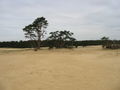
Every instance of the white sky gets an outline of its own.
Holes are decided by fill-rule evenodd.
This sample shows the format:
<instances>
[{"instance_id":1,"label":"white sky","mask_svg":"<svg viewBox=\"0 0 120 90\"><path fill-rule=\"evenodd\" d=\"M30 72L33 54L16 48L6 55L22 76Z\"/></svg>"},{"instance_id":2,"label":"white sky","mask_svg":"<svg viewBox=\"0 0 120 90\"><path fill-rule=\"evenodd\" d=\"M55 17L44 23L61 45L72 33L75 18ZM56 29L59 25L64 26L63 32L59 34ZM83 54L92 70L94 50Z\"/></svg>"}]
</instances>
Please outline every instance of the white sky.
<instances>
[{"instance_id":1,"label":"white sky","mask_svg":"<svg viewBox=\"0 0 120 90\"><path fill-rule=\"evenodd\" d=\"M59 30L68 30L74 33L75 38L77 38L79 40L89 40L93 39L94 40L99 39L104 36L110 37L112 39L120 39L120 0L0 0L0 41L22 40L25 40L24 34L22 30L26 25L30 24L38 17L44 16L47 20L48 20L49 24L48 28L46 29L48 34L50 33L48 32ZM48 36L47 34L46 38Z\"/></svg>"}]
</instances>

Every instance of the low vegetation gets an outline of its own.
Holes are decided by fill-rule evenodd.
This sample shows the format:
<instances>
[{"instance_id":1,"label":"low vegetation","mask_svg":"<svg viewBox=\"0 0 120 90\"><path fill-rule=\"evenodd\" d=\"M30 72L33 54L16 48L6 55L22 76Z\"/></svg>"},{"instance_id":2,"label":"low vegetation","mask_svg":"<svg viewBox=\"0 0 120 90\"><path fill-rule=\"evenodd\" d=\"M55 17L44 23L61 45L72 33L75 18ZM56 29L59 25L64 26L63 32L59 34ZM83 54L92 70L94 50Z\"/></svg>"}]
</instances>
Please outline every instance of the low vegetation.
<instances>
[{"instance_id":1,"label":"low vegetation","mask_svg":"<svg viewBox=\"0 0 120 90\"><path fill-rule=\"evenodd\" d=\"M44 17L40 17L36 19L35 19L32 24L30 24L24 27L23 29L25 36L28 40L29 41L14 41L4 42L0 42L0 47L5 48L5 47L10 48L34 48L36 52L41 47L49 47L49 49L56 48L71 48L75 47L77 48L79 46L84 46L82 47L93 45L102 45L103 48L114 49L119 49L120 47L120 40L110 40L109 37L102 37L101 40L89 40L81 41L77 41L73 36L74 33L70 31L67 30L59 31L50 32L48 37L45 41L44 37L46 33L46 32L45 28L46 29L48 25L48 21Z\"/></svg>"},{"instance_id":2,"label":"low vegetation","mask_svg":"<svg viewBox=\"0 0 120 90\"><path fill-rule=\"evenodd\" d=\"M116 40L110 40L109 37L103 37L102 39L101 37L102 45L103 48L114 49L119 49L120 47L120 41Z\"/></svg>"}]
</instances>

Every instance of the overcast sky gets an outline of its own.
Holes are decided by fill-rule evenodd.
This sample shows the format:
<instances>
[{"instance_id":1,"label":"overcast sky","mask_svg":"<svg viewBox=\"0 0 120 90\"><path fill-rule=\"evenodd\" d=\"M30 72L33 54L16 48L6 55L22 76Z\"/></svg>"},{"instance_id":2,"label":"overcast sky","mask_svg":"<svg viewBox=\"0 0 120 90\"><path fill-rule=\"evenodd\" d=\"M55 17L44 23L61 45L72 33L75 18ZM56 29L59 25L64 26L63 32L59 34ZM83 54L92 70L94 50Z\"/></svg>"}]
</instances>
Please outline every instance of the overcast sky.
<instances>
[{"instance_id":1,"label":"overcast sky","mask_svg":"<svg viewBox=\"0 0 120 90\"><path fill-rule=\"evenodd\" d=\"M52 31L61 30L68 30L74 32L74 36L79 40L88 40L95 39L93 40L99 39L104 36L110 37L112 39L120 39L120 0L0 0L0 41L22 40L25 40L23 31L22 30L26 25L30 24L38 17L44 16L47 20L48 20L49 24L48 28L46 29L48 33Z\"/></svg>"}]
</instances>

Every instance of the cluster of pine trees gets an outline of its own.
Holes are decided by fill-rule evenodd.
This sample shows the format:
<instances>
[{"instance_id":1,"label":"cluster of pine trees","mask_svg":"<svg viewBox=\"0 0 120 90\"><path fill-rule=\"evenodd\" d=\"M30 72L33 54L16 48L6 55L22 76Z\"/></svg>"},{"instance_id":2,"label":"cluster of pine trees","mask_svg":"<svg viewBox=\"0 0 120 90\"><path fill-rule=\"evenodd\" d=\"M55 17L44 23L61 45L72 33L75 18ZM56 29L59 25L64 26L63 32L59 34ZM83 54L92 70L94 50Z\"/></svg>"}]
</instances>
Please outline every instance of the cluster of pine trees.
<instances>
[{"instance_id":1,"label":"cluster of pine trees","mask_svg":"<svg viewBox=\"0 0 120 90\"><path fill-rule=\"evenodd\" d=\"M82 47L93 45L101 45L104 47L102 48L107 47L116 46L118 47L120 43L120 41L115 41L115 43L118 43L116 44L115 44L111 43L113 44L107 43L109 42L107 41L112 42L114 41L110 40L109 39L108 37L104 37L100 39L102 40L95 40L81 41L77 41L73 36L74 33L71 32L66 30L61 31L57 31L51 32L48 34L50 35L46 40L42 40L44 37L46 33L46 32L45 28L46 29L48 25L48 21L44 17L40 17L36 19L35 20L32 24L30 24L28 25L23 28L24 33L26 38L30 39L27 41L14 41L4 42L0 42L0 47L17 48L35 48L35 50L41 49L39 48L42 47L49 47L50 49L53 48L71 48L75 47L77 48L79 46L84 46Z\"/></svg>"},{"instance_id":2,"label":"cluster of pine trees","mask_svg":"<svg viewBox=\"0 0 120 90\"><path fill-rule=\"evenodd\" d=\"M42 38L43 39L46 32L45 29L46 29L48 25L48 20L47 22L46 18L42 17L35 19L35 21L27 26L24 27L23 30L25 33L25 37L29 39L31 42L31 47L35 47L36 49L36 50L40 48L40 47L44 47L45 45L45 47L54 48L69 48L81 46L85 47L83 46L94 45L99 45L103 44L101 42L101 40L97 40L91 41L93 40L87 41L75 41L77 40L73 37L73 33L69 31L65 30L61 31L50 32L50 36L45 40L43 42Z\"/></svg>"}]
</instances>

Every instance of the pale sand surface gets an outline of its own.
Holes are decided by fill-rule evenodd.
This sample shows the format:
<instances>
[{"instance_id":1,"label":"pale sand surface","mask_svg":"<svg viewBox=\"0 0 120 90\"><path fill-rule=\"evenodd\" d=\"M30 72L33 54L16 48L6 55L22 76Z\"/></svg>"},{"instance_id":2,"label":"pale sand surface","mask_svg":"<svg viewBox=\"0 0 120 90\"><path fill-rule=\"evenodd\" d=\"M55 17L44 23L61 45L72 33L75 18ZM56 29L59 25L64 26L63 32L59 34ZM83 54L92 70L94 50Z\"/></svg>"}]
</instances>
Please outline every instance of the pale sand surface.
<instances>
[{"instance_id":1,"label":"pale sand surface","mask_svg":"<svg viewBox=\"0 0 120 90\"><path fill-rule=\"evenodd\" d=\"M93 46L95 47L91 47L79 48L71 50L67 49L47 50L41 50L36 52L32 50L26 49L0 49L0 90L120 90L120 50L104 50L99 46Z\"/></svg>"}]
</instances>

